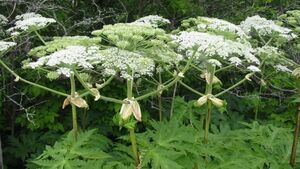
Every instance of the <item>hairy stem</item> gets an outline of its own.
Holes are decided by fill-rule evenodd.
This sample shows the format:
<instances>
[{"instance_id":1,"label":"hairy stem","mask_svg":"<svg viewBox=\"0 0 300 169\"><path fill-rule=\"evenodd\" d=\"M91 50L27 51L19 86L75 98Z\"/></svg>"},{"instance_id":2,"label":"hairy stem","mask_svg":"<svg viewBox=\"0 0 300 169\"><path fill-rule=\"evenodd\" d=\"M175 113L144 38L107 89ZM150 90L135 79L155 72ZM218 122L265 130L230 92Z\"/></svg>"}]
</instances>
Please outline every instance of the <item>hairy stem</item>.
<instances>
[{"instance_id":1,"label":"hairy stem","mask_svg":"<svg viewBox=\"0 0 300 169\"><path fill-rule=\"evenodd\" d=\"M72 112L72 116L73 128L73 132L75 140L77 139L78 126L77 121L77 113L76 106L72 103L71 102ZM71 96L72 98L76 97L75 94L76 96L76 91L75 80L73 72L70 77L71 89Z\"/></svg>"},{"instance_id":2,"label":"hairy stem","mask_svg":"<svg viewBox=\"0 0 300 169\"><path fill-rule=\"evenodd\" d=\"M39 84L37 84L33 82L27 80L21 77L12 70L0 59L0 64L9 72L14 76L15 76L16 80L18 80L31 85L37 87L48 91L56 94L62 96L68 97L69 95L65 93L57 91L58 90L51 89L47 87L43 86Z\"/></svg>"},{"instance_id":3,"label":"hairy stem","mask_svg":"<svg viewBox=\"0 0 300 169\"><path fill-rule=\"evenodd\" d=\"M212 109L212 103L210 99L208 99L207 104L207 108L205 124L205 129L204 142L207 143L208 143L208 138L210 122ZM209 64L208 67L207 72L210 74L207 85L206 86L206 95L211 95L212 93L213 84L213 80L215 72L215 67L213 65Z\"/></svg>"},{"instance_id":4,"label":"hairy stem","mask_svg":"<svg viewBox=\"0 0 300 169\"><path fill-rule=\"evenodd\" d=\"M134 128L129 128L131 129L128 129L130 133L130 139L132 147L132 151L135 162L135 166L138 167L140 162L137 148L136 136L134 130ZM129 100L133 98L133 91L132 93L133 85L133 80L127 80L127 97Z\"/></svg>"}]
</instances>

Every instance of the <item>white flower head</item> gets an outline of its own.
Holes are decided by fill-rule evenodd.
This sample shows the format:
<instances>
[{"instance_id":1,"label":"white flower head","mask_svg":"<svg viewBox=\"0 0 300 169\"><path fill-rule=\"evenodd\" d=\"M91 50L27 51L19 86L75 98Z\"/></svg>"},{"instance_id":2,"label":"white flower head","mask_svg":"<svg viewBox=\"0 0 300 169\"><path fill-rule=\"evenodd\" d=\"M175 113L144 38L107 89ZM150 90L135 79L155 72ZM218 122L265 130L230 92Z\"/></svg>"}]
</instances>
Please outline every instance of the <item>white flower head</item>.
<instances>
[{"instance_id":1,"label":"white flower head","mask_svg":"<svg viewBox=\"0 0 300 169\"><path fill-rule=\"evenodd\" d=\"M260 17L259 15L254 15L256 16L248 17L247 16L246 20L241 22L240 26L249 36L252 30L258 31L256 32L262 36L272 35L270 34L275 33L279 33L277 34L281 37L287 38L285 39L290 40L296 38L297 36L291 33L292 31L292 30L278 25L273 21L272 20L268 20L265 18Z\"/></svg>"},{"instance_id":2,"label":"white flower head","mask_svg":"<svg viewBox=\"0 0 300 169\"><path fill-rule=\"evenodd\" d=\"M97 64L98 63L102 60L102 56L98 53L98 47L93 46L89 47L81 46L70 46L58 51L46 56L40 57L37 61L28 63L25 67L29 67L30 68L35 69L39 67L44 67L57 68L57 72L66 76L69 77L71 72L70 68L76 67L77 68L91 69L93 68L93 64Z\"/></svg>"},{"instance_id":3,"label":"white flower head","mask_svg":"<svg viewBox=\"0 0 300 169\"><path fill-rule=\"evenodd\" d=\"M174 42L180 45L178 48L181 51L187 51L185 52L189 55L194 52L192 51L196 49L198 54L201 58L203 54L209 58L217 56L221 59L224 60L228 60L233 56L240 57L246 60L250 63L252 63L259 64L259 60L253 55L254 51L254 49L252 49L251 45L247 43L245 44L226 39L222 36L209 34L210 33L194 32L187 32L183 31L185 32L180 32L180 34L176 36L172 36L174 37Z\"/></svg>"},{"instance_id":4,"label":"white flower head","mask_svg":"<svg viewBox=\"0 0 300 169\"><path fill-rule=\"evenodd\" d=\"M13 32L31 31L37 30L43 28L52 23L53 23L57 22L53 19L44 17L39 14L33 13L27 13L20 15L16 16L16 19L15 26L8 29L7 31L10 33L17 34Z\"/></svg>"},{"instance_id":5,"label":"white flower head","mask_svg":"<svg viewBox=\"0 0 300 169\"><path fill-rule=\"evenodd\" d=\"M17 43L13 42L0 41L0 52L3 52L16 45L16 44Z\"/></svg>"},{"instance_id":6,"label":"white flower head","mask_svg":"<svg viewBox=\"0 0 300 169\"><path fill-rule=\"evenodd\" d=\"M148 16L147 16L140 18L137 20L131 23L131 24L140 25L155 27L160 27L158 26L163 25L170 24L170 21L169 20L157 15L150 15Z\"/></svg>"},{"instance_id":7,"label":"white flower head","mask_svg":"<svg viewBox=\"0 0 300 169\"><path fill-rule=\"evenodd\" d=\"M116 72L119 72L121 77L125 79L131 80L134 78L141 77L139 76L146 75L151 76L153 71L154 71L155 65L153 60L149 58L145 57L138 53L128 51L116 48L111 48L104 50L100 51L100 52L103 57L101 66L103 70L104 75L110 76L116 74Z\"/></svg>"},{"instance_id":8,"label":"white flower head","mask_svg":"<svg viewBox=\"0 0 300 169\"><path fill-rule=\"evenodd\" d=\"M203 17L197 17L199 24L198 22L197 28L201 30L205 29L205 30L209 29L222 31L225 32L229 32L233 33L237 35L237 37L242 38L249 38L243 30L238 26L234 24L224 20L215 18Z\"/></svg>"},{"instance_id":9,"label":"white flower head","mask_svg":"<svg viewBox=\"0 0 300 169\"><path fill-rule=\"evenodd\" d=\"M261 70L257 67L253 65L251 65L247 67L247 69L253 72L260 72Z\"/></svg>"}]
</instances>

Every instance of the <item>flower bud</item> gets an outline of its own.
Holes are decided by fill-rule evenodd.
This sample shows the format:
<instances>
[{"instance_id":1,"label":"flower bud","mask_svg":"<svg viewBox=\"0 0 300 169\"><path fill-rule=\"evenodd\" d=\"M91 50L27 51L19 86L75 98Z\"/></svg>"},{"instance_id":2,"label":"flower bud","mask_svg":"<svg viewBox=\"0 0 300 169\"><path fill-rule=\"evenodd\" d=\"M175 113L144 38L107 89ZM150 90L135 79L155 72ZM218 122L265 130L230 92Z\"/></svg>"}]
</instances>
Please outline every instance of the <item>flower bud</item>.
<instances>
[{"instance_id":1,"label":"flower bud","mask_svg":"<svg viewBox=\"0 0 300 169\"><path fill-rule=\"evenodd\" d=\"M206 95L201 97L197 100L196 105L196 106L200 106L199 107L203 105L207 102L208 98L208 96Z\"/></svg>"},{"instance_id":2,"label":"flower bud","mask_svg":"<svg viewBox=\"0 0 300 169\"><path fill-rule=\"evenodd\" d=\"M221 107L224 106L224 102L222 100L215 97L210 97L210 101L211 100L213 105L217 107Z\"/></svg>"}]
</instances>

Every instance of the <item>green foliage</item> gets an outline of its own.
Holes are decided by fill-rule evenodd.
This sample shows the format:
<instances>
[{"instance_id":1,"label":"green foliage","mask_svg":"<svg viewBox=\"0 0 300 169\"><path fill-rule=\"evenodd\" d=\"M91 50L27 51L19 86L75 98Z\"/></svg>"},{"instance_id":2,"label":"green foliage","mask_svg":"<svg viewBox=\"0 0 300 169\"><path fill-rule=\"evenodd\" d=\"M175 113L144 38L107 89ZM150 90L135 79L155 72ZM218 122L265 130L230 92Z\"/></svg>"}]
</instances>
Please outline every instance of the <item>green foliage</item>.
<instances>
[{"instance_id":1,"label":"green foliage","mask_svg":"<svg viewBox=\"0 0 300 169\"><path fill-rule=\"evenodd\" d=\"M110 158L110 155L103 150L106 150L107 152L110 141L106 138L96 133L96 130L90 130L86 132L79 133L76 140L74 138L74 134L75 133L71 132L59 142L56 142L53 147L47 146L46 145L46 149L36 160L32 161L35 164L44 169L49 168L55 169L62 168L70 169L74 168L78 168L101 167L105 159Z\"/></svg>"}]
</instances>

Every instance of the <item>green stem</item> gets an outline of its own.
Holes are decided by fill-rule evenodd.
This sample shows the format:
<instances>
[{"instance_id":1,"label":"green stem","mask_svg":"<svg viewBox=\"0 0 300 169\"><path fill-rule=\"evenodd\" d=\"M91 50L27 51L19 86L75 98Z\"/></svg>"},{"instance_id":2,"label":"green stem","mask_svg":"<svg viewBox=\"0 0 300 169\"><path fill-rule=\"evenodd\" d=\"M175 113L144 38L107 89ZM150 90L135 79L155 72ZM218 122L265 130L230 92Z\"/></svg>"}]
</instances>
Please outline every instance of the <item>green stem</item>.
<instances>
[{"instance_id":1,"label":"green stem","mask_svg":"<svg viewBox=\"0 0 300 169\"><path fill-rule=\"evenodd\" d=\"M72 109L72 116L73 128L73 132L75 140L77 139L78 126L77 121L77 112L76 107L75 105L71 103ZM75 80L74 75L72 72L70 77L71 89L71 98L75 98L76 92Z\"/></svg>"},{"instance_id":2,"label":"green stem","mask_svg":"<svg viewBox=\"0 0 300 169\"><path fill-rule=\"evenodd\" d=\"M222 95L233 89L238 86L242 84L249 79L245 78L243 79L232 86L215 95L217 97ZM248 77L250 78L253 74L254 76L254 73L251 73Z\"/></svg>"},{"instance_id":3,"label":"green stem","mask_svg":"<svg viewBox=\"0 0 300 169\"><path fill-rule=\"evenodd\" d=\"M76 77L84 88L87 90L88 90L88 91L91 95L93 93L89 87L87 85L81 78L79 74L76 69L73 69L73 71Z\"/></svg>"},{"instance_id":4,"label":"green stem","mask_svg":"<svg viewBox=\"0 0 300 169\"><path fill-rule=\"evenodd\" d=\"M138 167L140 162L137 148L136 136L134 130L134 128L130 128L128 129L130 133L130 138L132 147L132 151L135 162L135 165L137 169ZM130 101L133 97L133 91L132 93L133 85L133 80L127 80L127 97Z\"/></svg>"},{"instance_id":5,"label":"green stem","mask_svg":"<svg viewBox=\"0 0 300 169\"><path fill-rule=\"evenodd\" d=\"M295 167L296 161L297 148L299 140L299 136L300 120L300 102L298 105L298 111L296 117L296 123L294 131L294 135L292 149L290 159L290 165L293 167ZM300 78L298 78L298 94L300 97Z\"/></svg>"},{"instance_id":6,"label":"green stem","mask_svg":"<svg viewBox=\"0 0 300 169\"><path fill-rule=\"evenodd\" d=\"M35 33L42 42L45 46L46 44L46 43L39 33L38 34L37 30L34 31Z\"/></svg>"},{"instance_id":7,"label":"green stem","mask_svg":"<svg viewBox=\"0 0 300 169\"><path fill-rule=\"evenodd\" d=\"M69 95L65 93L57 91L53 89L51 89L49 88L35 83L27 80L21 77L12 70L0 59L0 64L17 79L23 82L39 88L49 91L58 95L68 97Z\"/></svg>"},{"instance_id":8,"label":"green stem","mask_svg":"<svg viewBox=\"0 0 300 169\"><path fill-rule=\"evenodd\" d=\"M132 146L132 150L135 161L135 166L138 167L140 162L139 159L137 148L136 136L134 130L135 129L129 129L130 134L130 138Z\"/></svg>"},{"instance_id":9,"label":"green stem","mask_svg":"<svg viewBox=\"0 0 300 169\"><path fill-rule=\"evenodd\" d=\"M170 112L170 120L172 118L174 109L175 102L175 98L177 89L177 83L178 85L177 81L174 86L172 98L172 100Z\"/></svg>"},{"instance_id":10,"label":"green stem","mask_svg":"<svg viewBox=\"0 0 300 169\"><path fill-rule=\"evenodd\" d=\"M184 83L183 81L179 80L178 82L183 86L192 92L200 96L204 96L204 94L199 92L191 87Z\"/></svg>"},{"instance_id":11,"label":"green stem","mask_svg":"<svg viewBox=\"0 0 300 169\"><path fill-rule=\"evenodd\" d=\"M230 68L236 66L232 64L231 64L225 67L223 67L215 71L215 73L217 73L221 71L223 71Z\"/></svg>"},{"instance_id":12,"label":"green stem","mask_svg":"<svg viewBox=\"0 0 300 169\"><path fill-rule=\"evenodd\" d=\"M205 127L204 142L207 143L208 143L208 138L210 122L212 109L212 103L210 99L208 99L207 104L207 110L206 114ZM207 85L206 86L206 90L205 94L207 95L211 95L212 94L213 84L213 80L215 73L215 66L214 66L210 64L208 66L207 72L210 73L210 74Z\"/></svg>"},{"instance_id":13,"label":"green stem","mask_svg":"<svg viewBox=\"0 0 300 169\"><path fill-rule=\"evenodd\" d=\"M159 121L162 121L163 117L162 112L162 92L163 91L159 92L158 97L158 101L159 115ZM159 72L159 86L157 87L160 87L162 85L162 81L161 72Z\"/></svg>"},{"instance_id":14,"label":"green stem","mask_svg":"<svg viewBox=\"0 0 300 169\"><path fill-rule=\"evenodd\" d=\"M178 75L173 79L175 80L173 80L164 86L156 90L141 96L136 98L135 100L141 100L151 96L155 95L164 90L170 87L182 78L182 77ZM180 72L183 76L189 68L193 60L195 53L195 51L192 56L193 57L190 57L187 63L183 69L183 70Z\"/></svg>"}]
</instances>

